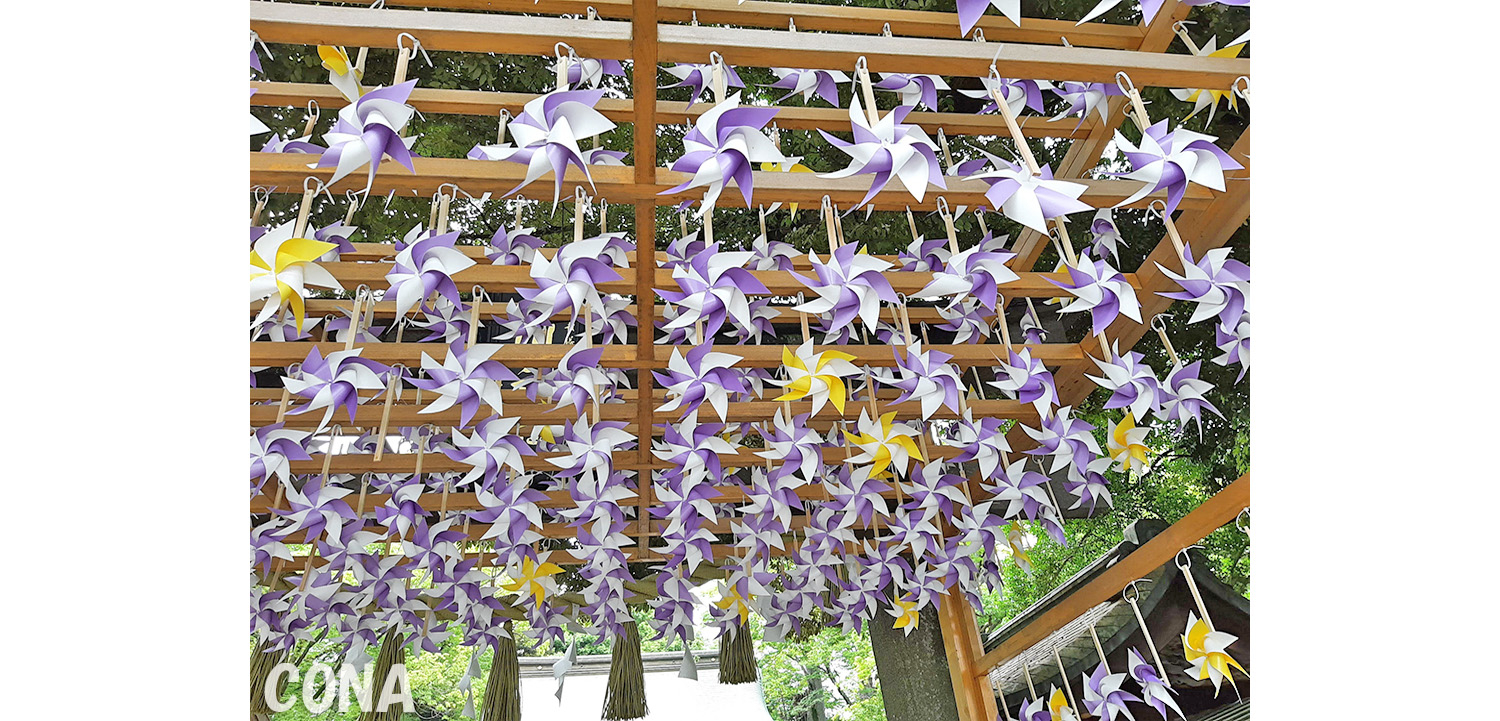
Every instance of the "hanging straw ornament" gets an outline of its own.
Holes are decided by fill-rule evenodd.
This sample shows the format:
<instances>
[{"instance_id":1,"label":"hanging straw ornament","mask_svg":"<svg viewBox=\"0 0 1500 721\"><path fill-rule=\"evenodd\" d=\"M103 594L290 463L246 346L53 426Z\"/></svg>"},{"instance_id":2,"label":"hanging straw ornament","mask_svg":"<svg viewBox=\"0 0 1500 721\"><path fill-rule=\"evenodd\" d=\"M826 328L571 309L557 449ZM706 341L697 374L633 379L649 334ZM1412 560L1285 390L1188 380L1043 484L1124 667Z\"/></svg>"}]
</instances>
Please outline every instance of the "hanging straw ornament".
<instances>
[{"instance_id":1,"label":"hanging straw ornament","mask_svg":"<svg viewBox=\"0 0 1500 721\"><path fill-rule=\"evenodd\" d=\"M1222 682L1227 679L1239 698L1240 694L1230 669L1237 669L1248 677L1248 672L1228 654L1227 648L1239 639L1235 636L1215 629L1191 571L1191 558L1185 548L1175 560L1177 566L1182 572L1201 618L1190 611L1186 630L1182 635L1185 658L1191 664L1185 671L1190 677L1199 680L1212 680L1217 698Z\"/></svg>"},{"instance_id":2,"label":"hanging straw ornament","mask_svg":"<svg viewBox=\"0 0 1500 721\"><path fill-rule=\"evenodd\" d=\"M644 718L649 712L646 700L639 631L637 622L631 621L623 624L623 633L616 638L612 646L610 669L601 718L605 721L621 721Z\"/></svg>"},{"instance_id":3,"label":"hanging straw ornament","mask_svg":"<svg viewBox=\"0 0 1500 721\"><path fill-rule=\"evenodd\" d=\"M484 721L521 721L520 676L516 643L509 630L510 622L506 621L507 632L495 641L489 678L486 683L480 718Z\"/></svg>"}]
</instances>

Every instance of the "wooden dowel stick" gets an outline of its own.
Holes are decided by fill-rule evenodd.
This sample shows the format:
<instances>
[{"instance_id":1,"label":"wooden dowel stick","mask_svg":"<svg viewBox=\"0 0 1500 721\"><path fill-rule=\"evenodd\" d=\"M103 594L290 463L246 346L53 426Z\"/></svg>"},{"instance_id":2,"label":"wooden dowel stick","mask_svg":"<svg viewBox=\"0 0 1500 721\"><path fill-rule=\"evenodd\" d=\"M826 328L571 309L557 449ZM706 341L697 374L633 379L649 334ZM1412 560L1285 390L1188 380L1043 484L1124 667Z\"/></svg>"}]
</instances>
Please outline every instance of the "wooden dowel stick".
<instances>
[{"instance_id":1,"label":"wooden dowel stick","mask_svg":"<svg viewBox=\"0 0 1500 721\"><path fill-rule=\"evenodd\" d=\"M1079 709L1070 681L1067 676L1065 667L1061 660L1057 647L1053 646L1052 651L1056 664L1057 664L1070 705L1076 711Z\"/></svg>"},{"instance_id":2,"label":"wooden dowel stick","mask_svg":"<svg viewBox=\"0 0 1500 721\"><path fill-rule=\"evenodd\" d=\"M1169 686L1168 675L1142 613L1138 607L1138 597L1131 597L1126 599L1132 610L1139 627L1151 653L1160 678Z\"/></svg>"},{"instance_id":3,"label":"wooden dowel stick","mask_svg":"<svg viewBox=\"0 0 1500 721\"><path fill-rule=\"evenodd\" d=\"M299 208L298 215L294 226L293 237L298 238L304 237L308 226L312 202L318 189L314 188L312 189L305 189Z\"/></svg>"},{"instance_id":4,"label":"wooden dowel stick","mask_svg":"<svg viewBox=\"0 0 1500 721\"><path fill-rule=\"evenodd\" d=\"M1009 132L1029 172L1034 175L1040 174L1040 167L1031 151L1017 120L1009 105L1001 95L998 85L991 88L991 97L997 105Z\"/></svg>"},{"instance_id":5,"label":"wooden dowel stick","mask_svg":"<svg viewBox=\"0 0 1500 721\"><path fill-rule=\"evenodd\" d=\"M403 47L399 47L399 40L398 43L398 50L395 63L395 69L393 77L392 85L398 85L406 81L409 62L415 54L415 48L409 51Z\"/></svg>"},{"instance_id":6,"label":"wooden dowel stick","mask_svg":"<svg viewBox=\"0 0 1500 721\"><path fill-rule=\"evenodd\" d=\"M1096 650L1107 675L1111 673L1104 650L1096 631L1095 625L1091 623L1089 626L1090 635Z\"/></svg>"},{"instance_id":7,"label":"wooden dowel stick","mask_svg":"<svg viewBox=\"0 0 1500 721\"><path fill-rule=\"evenodd\" d=\"M1033 702L1039 701L1033 681L1029 672L1029 665L1023 664L1023 675L1031 698Z\"/></svg>"}]
</instances>

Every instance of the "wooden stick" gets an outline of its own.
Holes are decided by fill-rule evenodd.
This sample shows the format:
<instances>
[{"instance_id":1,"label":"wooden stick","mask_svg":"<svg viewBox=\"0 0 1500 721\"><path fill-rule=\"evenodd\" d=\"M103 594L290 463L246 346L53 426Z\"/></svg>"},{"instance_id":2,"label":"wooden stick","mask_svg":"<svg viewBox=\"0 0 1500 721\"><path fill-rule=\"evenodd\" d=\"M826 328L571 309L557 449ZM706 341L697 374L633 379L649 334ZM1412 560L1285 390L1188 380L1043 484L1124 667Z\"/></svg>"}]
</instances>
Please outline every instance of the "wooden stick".
<instances>
[{"instance_id":1,"label":"wooden stick","mask_svg":"<svg viewBox=\"0 0 1500 721\"><path fill-rule=\"evenodd\" d=\"M318 189L315 187L311 189L305 189L299 208L298 215L294 226L293 237L298 238L302 238L306 233L310 215L312 201Z\"/></svg>"},{"instance_id":2,"label":"wooden stick","mask_svg":"<svg viewBox=\"0 0 1500 721\"><path fill-rule=\"evenodd\" d=\"M1144 617L1138 606L1138 595L1134 597L1126 597L1126 601L1131 607L1139 627L1151 653L1159 675L1167 685L1170 685L1167 673Z\"/></svg>"},{"instance_id":3,"label":"wooden stick","mask_svg":"<svg viewBox=\"0 0 1500 721\"><path fill-rule=\"evenodd\" d=\"M944 174L949 175L953 174L953 167L954 165L950 150L949 144L943 129L940 127L937 134L941 152L943 157L946 170Z\"/></svg>"},{"instance_id":4,"label":"wooden stick","mask_svg":"<svg viewBox=\"0 0 1500 721\"><path fill-rule=\"evenodd\" d=\"M872 80L868 70L866 59L862 56L856 61L856 79L861 88L866 105L865 109L869 124L873 127L878 123L879 117L873 92Z\"/></svg>"},{"instance_id":5,"label":"wooden stick","mask_svg":"<svg viewBox=\"0 0 1500 721\"><path fill-rule=\"evenodd\" d=\"M415 48L409 51L405 47L400 47L398 39L398 50L396 58L392 85L398 85L405 82L408 69L409 62L415 54Z\"/></svg>"},{"instance_id":6,"label":"wooden stick","mask_svg":"<svg viewBox=\"0 0 1500 721\"><path fill-rule=\"evenodd\" d=\"M1179 564L1178 566L1182 571L1200 615L1211 633L1215 630L1207 609L1196 583L1191 572L1191 563L1185 565Z\"/></svg>"},{"instance_id":7,"label":"wooden stick","mask_svg":"<svg viewBox=\"0 0 1500 721\"><path fill-rule=\"evenodd\" d=\"M917 229L914 218L909 206L907 206L905 210L905 215L909 229L913 239L916 240L921 237Z\"/></svg>"},{"instance_id":8,"label":"wooden stick","mask_svg":"<svg viewBox=\"0 0 1500 721\"><path fill-rule=\"evenodd\" d=\"M1029 665L1023 663L1023 675L1031 698L1033 702L1039 701L1032 678L1029 673Z\"/></svg>"},{"instance_id":9,"label":"wooden stick","mask_svg":"<svg viewBox=\"0 0 1500 721\"><path fill-rule=\"evenodd\" d=\"M1089 630L1092 640L1107 675L1111 673L1104 650L1096 631L1095 624L1090 623Z\"/></svg>"},{"instance_id":10,"label":"wooden stick","mask_svg":"<svg viewBox=\"0 0 1500 721\"><path fill-rule=\"evenodd\" d=\"M1066 670L1056 646L1052 646L1052 652L1065 688L1070 704L1075 711L1079 709L1071 684L1066 674Z\"/></svg>"},{"instance_id":11,"label":"wooden stick","mask_svg":"<svg viewBox=\"0 0 1500 721\"><path fill-rule=\"evenodd\" d=\"M954 255L958 255L960 251L956 235L956 230L951 213L945 210L940 210L940 215L944 223L948 239L949 250Z\"/></svg>"},{"instance_id":12,"label":"wooden stick","mask_svg":"<svg viewBox=\"0 0 1500 721\"><path fill-rule=\"evenodd\" d=\"M453 196L446 193L442 193L439 198L436 231L439 235L447 233L448 227L450 204Z\"/></svg>"},{"instance_id":13,"label":"wooden stick","mask_svg":"<svg viewBox=\"0 0 1500 721\"><path fill-rule=\"evenodd\" d=\"M1014 113L1002 96L997 82L992 87L990 93L998 108L1004 120L1008 130L1029 172L1033 175L1040 174L1040 167L1031 151ZM998 81L998 73L992 71L992 77Z\"/></svg>"},{"instance_id":14,"label":"wooden stick","mask_svg":"<svg viewBox=\"0 0 1500 721\"><path fill-rule=\"evenodd\" d=\"M377 444L374 454L374 461L378 462L382 458L385 441L389 426L389 420L392 406L400 385L401 372L405 367L398 363L392 366L391 377L386 390L386 396L384 401L380 423L378 429Z\"/></svg>"}]
</instances>

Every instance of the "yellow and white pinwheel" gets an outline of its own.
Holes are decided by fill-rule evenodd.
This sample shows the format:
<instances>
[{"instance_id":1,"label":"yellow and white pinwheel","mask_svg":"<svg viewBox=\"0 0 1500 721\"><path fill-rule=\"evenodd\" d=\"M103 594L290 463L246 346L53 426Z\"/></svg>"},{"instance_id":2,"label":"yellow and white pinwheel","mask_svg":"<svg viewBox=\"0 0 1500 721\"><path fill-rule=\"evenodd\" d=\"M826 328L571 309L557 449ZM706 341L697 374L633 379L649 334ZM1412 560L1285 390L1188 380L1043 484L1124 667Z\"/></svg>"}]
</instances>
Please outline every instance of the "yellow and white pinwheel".
<instances>
[{"instance_id":1,"label":"yellow and white pinwheel","mask_svg":"<svg viewBox=\"0 0 1500 721\"><path fill-rule=\"evenodd\" d=\"M904 633L908 635L917 628L919 620L918 603L914 600L895 599L892 608L887 609L887 613L891 614L896 619L893 628L904 629Z\"/></svg>"},{"instance_id":2,"label":"yellow and white pinwheel","mask_svg":"<svg viewBox=\"0 0 1500 721\"><path fill-rule=\"evenodd\" d=\"M1238 640L1236 636L1220 631L1211 630L1209 625L1190 611L1186 631L1182 636L1185 656L1190 665L1186 672L1198 680L1212 680L1217 697L1223 680L1228 679L1237 692L1230 670L1231 666L1248 676L1248 672L1236 661L1227 654L1226 647Z\"/></svg>"},{"instance_id":3,"label":"yellow and white pinwheel","mask_svg":"<svg viewBox=\"0 0 1500 721\"><path fill-rule=\"evenodd\" d=\"M714 602L716 607L723 610L730 610L738 616L741 627L748 628L751 607L750 602L754 597L747 598L741 595L737 589L730 585L721 583L720 588L720 599Z\"/></svg>"},{"instance_id":4,"label":"yellow and white pinwheel","mask_svg":"<svg viewBox=\"0 0 1500 721\"><path fill-rule=\"evenodd\" d=\"M324 66L330 73L329 82L350 102L356 102L363 93L360 83L363 74L351 61L344 47L320 45L316 48Z\"/></svg>"},{"instance_id":5,"label":"yellow and white pinwheel","mask_svg":"<svg viewBox=\"0 0 1500 721\"><path fill-rule=\"evenodd\" d=\"M250 301L266 299L265 305L252 323L253 327L273 318L282 308L289 307L293 314L299 334L302 330L305 313L303 294L306 285L338 290L344 290L338 280L313 261L338 247L334 244L307 238L293 238L294 222L289 222L268 231L254 242L250 256Z\"/></svg>"},{"instance_id":6,"label":"yellow and white pinwheel","mask_svg":"<svg viewBox=\"0 0 1500 721\"><path fill-rule=\"evenodd\" d=\"M540 603L548 592L556 592L556 583L551 577L562 572L562 568L545 560L539 563L528 556L522 560L520 573L514 576L512 582L501 584L504 590L534 597L536 602Z\"/></svg>"},{"instance_id":7,"label":"yellow and white pinwheel","mask_svg":"<svg viewBox=\"0 0 1500 721\"><path fill-rule=\"evenodd\" d=\"M1011 557L1024 572L1028 574L1032 573L1032 563L1028 551L1025 529L1018 523L1013 521L1005 527L1005 536Z\"/></svg>"},{"instance_id":8,"label":"yellow and white pinwheel","mask_svg":"<svg viewBox=\"0 0 1500 721\"><path fill-rule=\"evenodd\" d=\"M787 380L771 380L774 384L785 387L786 392L774 400L789 401L812 398L812 414L816 415L826 403L831 402L842 416L848 393L844 379L857 375L859 371L851 362L854 357L846 353L831 350L818 353L812 352L812 342L808 341L799 346L795 354L783 346L783 364L786 370Z\"/></svg>"},{"instance_id":9,"label":"yellow and white pinwheel","mask_svg":"<svg viewBox=\"0 0 1500 721\"><path fill-rule=\"evenodd\" d=\"M904 478L913 457L925 464L926 460L922 455L915 441L918 431L903 423L899 424L894 423L895 411L885 413L876 421L871 419L863 408L858 423L859 433L843 432L848 441L863 452L849 457L846 462L857 465L870 464L870 478L888 477L893 469Z\"/></svg>"},{"instance_id":10,"label":"yellow and white pinwheel","mask_svg":"<svg viewBox=\"0 0 1500 721\"><path fill-rule=\"evenodd\" d=\"M1235 93L1230 89L1221 90L1207 89L1174 89L1170 91L1178 100L1195 103L1193 109L1181 122L1185 123L1204 108L1210 110L1207 123L1212 124L1214 112L1220 99L1228 98L1228 107L1232 110L1238 109ZM1236 58L1245 47L1244 43L1234 44L1222 49L1217 49L1217 37L1212 37L1207 44L1197 50L1196 55L1200 57Z\"/></svg>"},{"instance_id":11,"label":"yellow and white pinwheel","mask_svg":"<svg viewBox=\"0 0 1500 721\"><path fill-rule=\"evenodd\" d=\"M1148 448L1143 442L1151 429L1136 427L1133 415L1127 412L1122 420L1117 424L1111 421L1108 429L1107 446L1109 455L1118 465L1118 470L1142 469L1146 468Z\"/></svg>"},{"instance_id":12,"label":"yellow and white pinwheel","mask_svg":"<svg viewBox=\"0 0 1500 721\"><path fill-rule=\"evenodd\" d=\"M1049 698L1049 708L1051 712L1053 721L1078 721L1079 718L1075 710L1069 706L1067 699L1063 692L1054 685Z\"/></svg>"}]
</instances>

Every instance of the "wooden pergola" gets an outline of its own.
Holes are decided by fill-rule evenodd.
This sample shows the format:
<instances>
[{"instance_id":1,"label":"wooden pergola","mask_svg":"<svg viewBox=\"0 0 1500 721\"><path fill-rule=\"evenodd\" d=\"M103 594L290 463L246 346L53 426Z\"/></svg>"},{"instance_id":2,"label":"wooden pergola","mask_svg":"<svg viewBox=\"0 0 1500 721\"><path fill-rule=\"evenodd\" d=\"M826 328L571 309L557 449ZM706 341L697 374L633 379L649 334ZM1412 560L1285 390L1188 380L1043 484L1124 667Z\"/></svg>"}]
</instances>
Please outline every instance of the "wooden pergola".
<instances>
[{"instance_id":1,"label":"wooden pergola","mask_svg":"<svg viewBox=\"0 0 1500 721\"><path fill-rule=\"evenodd\" d=\"M847 69L865 57L870 71L985 77L993 61L1007 77L1112 82L1122 70L1139 86L1228 89L1249 71L1249 60L1165 53L1189 7L1169 0L1149 26L1123 26L1026 18L1020 28L991 13L978 23L987 42L963 39L953 14L779 2L711 0L387 0L385 9L250 1L251 28L267 43L397 48L396 35L410 32L427 50L547 55L565 41L582 57L632 60L633 99L604 99L597 107L608 119L635 124L630 167L593 167L594 194L634 206L633 236L644 250L657 238L657 208L699 196L699 190L661 196L688 176L666 169L656 150L659 125L689 122L713 106L657 100L658 63L705 62L716 51L732 66ZM956 593L943 598L940 614L960 715L966 721L994 720L997 710L986 676L995 667L1148 570L1232 519L1249 502L1247 475L995 651L985 654L970 606ZM605 346L601 366L635 371L636 388L599 408L599 419L625 422L642 441L634 451L616 454L615 468L640 472L632 561L658 560L650 471L669 466L652 455L649 438L678 417L655 410L666 400L648 370L664 368L674 348L657 344L652 328L664 312L654 288L675 288L671 273L635 252L618 280L598 290L636 297L634 344ZM1019 127L1025 137L1058 139L1069 146L1054 175L1088 185L1083 201L1095 207L1113 206L1138 190L1136 181L1087 178L1127 113L1127 97L1110 97L1107 121L1021 117ZM526 169L514 163L417 157L414 174L393 166L377 174L371 194L430 195L451 182L472 196L504 193L521 182ZM1249 217L1248 170L1230 171L1225 193L1191 186L1174 224L1196 254L1224 245ZM754 172L756 202L802 203L814 211L825 197L842 208L856 205L870 185L866 177L826 180L812 173ZM295 474L411 473L468 470L440 454L348 454L291 463ZM1096 388L1085 376L1101 353L1098 336L1075 343L1021 344L1053 371L1062 406L1077 405ZM525 93L416 88L409 103L425 114L493 115L519 109L535 96ZM1018 281L1001 286L1006 299L1052 298L1063 275L1035 267L1050 238L1029 229L1011 242ZM1135 272L1126 273L1148 321L1172 302L1157 293L1177 288L1156 266L1181 269L1180 256L1166 235ZM251 181L284 192L302 192L305 177L330 178L330 169L309 170L305 154L251 153ZM338 262L321 264L346 287L382 287L392 253L387 244L359 243ZM953 205L984 205L984 182L949 177L947 191L929 193L920 204L893 183L872 201L876 210L935 209L940 195ZM459 287L481 286L491 297L533 285L526 267L485 265L480 246L459 246L482 262L454 276ZM343 99L327 84L255 82L252 103L271 106L342 105ZM1003 116L917 111L905 121L948 136L1007 134ZM315 345L324 355L344 348L343 342L251 342L251 366L278 367L300 362ZM781 128L846 131L849 117L843 108L783 108L775 120ZM554 367L571 345L506 345L493 357L512 368ZM524 425L563 423L570 416L517 391L505 391L506 413ZM365 358L416 367L431 343L388 342L360 345ZM458 410L425 415L408 399L389 408L390 426L458 425ZM962 369L994 366L997 344L934 345ZM973 414L1038 423L1034 406L1010 400L972 399ZM856 342L819 348L850 352L858 365L892 366L890 345ZM780 368L782 345L716 347L744 357L741 367ZM277 421L279 389L252 390L251 421L257 428ZM731 403L729 421L765 420L783 404L767 400ZM793 296L805 289L788 271L755 271L772 295ZM1122 317L1104 334L1124 352L1148 327ZM912 295L932 278L928 272L891 273L895 291ZM308 300L307 317L350 311L353 300ZM872 404L903 419L920 418L916 404L893 405L887 390ZM370 431L383 423L380 403L360 406L354 425ZM447 510L480 509L475 493L446 494ZM729 469L765 464L748 449L720 459ZM1228 153L1248 168L1250 135L1247 129ZM318 414L284 416L288 427L315 427ZM811 423L825 430L843 418L827 407ZM718 487L723 504L746 498L740 485ZM1008 439L1018 452L1035 445L1016 425ZM570 168L562 184L565 197L586 181ZM550 491L544 508L571 505L567 492ZM548 539L572 536L564 524L548 524L541 530ZM364 185L361 172L331 186L333 192ZM933 309L912 308L912 324L938 319ZM799 314L781 306L778 324L796 327ZM394 318L394 302L375 303L374 317ZM260 495L251 502L252 514L268 512L272 499ZM501 314L503 304L476 301L480 315ZM299 556L290 568L315 567L322 559ZM388 498L370 493L364 507L372 510ZM827 462L841 462L848 450L829 449ZM558 17L593 10L600 19ZM792 402L793 412L809 412L809 401ZM470 539L482 537L485 526L468 526ZM938 446L934 455L952 458L957 450ZM984 495L973 479L968 490L976 500ZM727 520L710 530L728 535ZM1128 207L1146 207L1158 194Z\"/></svg>"}]
</instances>

